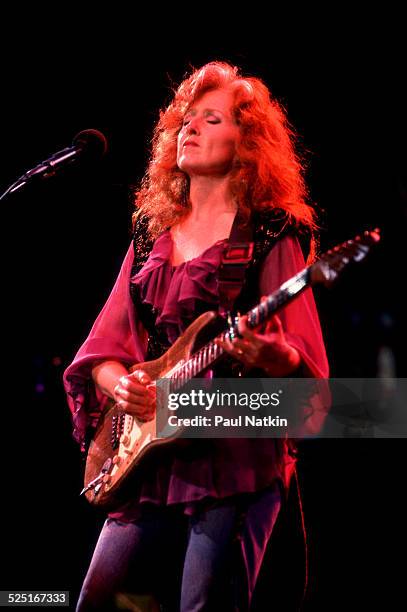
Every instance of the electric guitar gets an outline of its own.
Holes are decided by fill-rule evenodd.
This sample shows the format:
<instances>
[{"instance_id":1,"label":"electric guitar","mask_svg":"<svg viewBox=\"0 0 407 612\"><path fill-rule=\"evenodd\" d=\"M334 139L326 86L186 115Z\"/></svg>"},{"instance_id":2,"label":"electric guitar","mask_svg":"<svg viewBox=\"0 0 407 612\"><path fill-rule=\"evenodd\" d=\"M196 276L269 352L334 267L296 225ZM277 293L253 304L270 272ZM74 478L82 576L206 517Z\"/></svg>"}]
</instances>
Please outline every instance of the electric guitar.
<instances>
[{"instance_id":1,"label":"electric guitar","mask_svg":"<svg viewBox=\"0 0 407 612\"><path fill-rule=\"evenodd\" d=\"M112 507L122 496L124 488L130 477L151 454L176 441L177 435L158 439L156 429L157 422L156 415L149 421L141 421L137 417L120 411L115 402L111 399L100 418L88 451L85 472L83 492L90 503L103 507ZM201 374L225 356L225 351L215 343L215 339L233 338L237 333L237 317L228 322L213 311L208 311L197 318L177 340L169 350L158 359L134 365L129 372L141 369L147 373L154 382L159 379L169 379L173 388L180 388L193 378ZM247 324L249 328L257 328L309 287L321 284L329 288L348 264L353 261L359 262L367 255L371 247L380 241L380 230L376 229L339 245L328 251L316 262L302 270L247 313Z\"/></svg>"}]
</instances>

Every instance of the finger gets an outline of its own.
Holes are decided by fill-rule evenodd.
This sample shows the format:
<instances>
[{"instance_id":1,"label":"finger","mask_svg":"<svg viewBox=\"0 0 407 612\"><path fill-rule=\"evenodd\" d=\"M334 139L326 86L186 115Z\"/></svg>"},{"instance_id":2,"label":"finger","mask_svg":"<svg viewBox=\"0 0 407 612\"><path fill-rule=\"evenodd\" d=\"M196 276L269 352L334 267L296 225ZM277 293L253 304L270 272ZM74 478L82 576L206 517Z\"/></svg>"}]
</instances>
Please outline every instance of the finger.
<instances>
[{"instance_id":1,"label":"finger","mask_svg":"<svg viewBox=\"0 0 407 612\"><path fill-rule=\"evenodd\" d=\"M135 394L143 394L146 389L151 396L155 396L155 381L152 381L149 375L142 371L138 371L137 375L136 377L135 373L128 376L123 376L120 380L120 382L124 388Z\"/></svg>"},{"instance_id":2,"label":"finger","mask_svg":"<svg viewBox=\"0 0 407 612\"><path fill-rule=\"evenodd\" d=\"M217 342L219 344L228 352L234 355L236 354L241 355L245 353L249 353L254 352L255 348L253 347L251 343L243 339L236 338L232 341L227 339L226 340Z\"/></svg>"},{"instance_id":3,"label":"finger","mask_svg":"<svg viewBox=\"0 0 407 612\"><path fill-rule=\"evenodd\" d=\"M125 399L120 398L116 403L118 407L124 410L132 410L130 411L138 410L142 411L150 409L151 405L149 402L141 400L131 401L131 402Z\"/></svg>"},{"instance_id":4,"label":"finger","mask_svg":"<svg viewBox=\"0 0 407 612\"><path fill-rule=\"evenodd\" d=\"M144 385L148 384L152 382L151 378L147 373L142 370L137 370L130 374L131 378L140 383Z\"/></svg>"},{"instance_id":5,"label":"finger","mask_svg":"<svg viewBox=\"0 0 407 612\"><path fill-rule=\"evenodd\" d=\"M223 341L220 340L215 342L218 344L227 352L233 357L247 365L248 365L254 362L254 354L246 351L246 346L243 341L235 340L233 343L227 340Z\"/></svg>"},{"instance_id":6,"label":"finger","mask_svg":"<svg viewBox=\"0 0 407 612\"><path fill-rule=\"evenodd\" d=\"M277 315L273 315L271 319L268 322L266 326L266 333L274 333L281 334L283 333L283 329L281 320L279 316Z\"/></svg>"},{"instance_id":7,"label":"finger","mask_svg":"<svg viewBox=\"0 0 407 612\"><path fill-rule=\"evenodd\" d=\"M156 402L157 396L157 388L155 382L151 383L152 384L147 385L146 389L148 393L148 397L154 402Z\"/></svg>"},{"instance_id":8,"label":"finger","mask_svg":"<svg viewBox=\"0 0 407 612\"><path fill-rule=\"evenodd\" d=\"M241 335L243 339L251 345L255 346L256 348L260 348L264 340L262 338L259 334L250 330L247 326L243 325L242 325L241 329L239 329Z\"/></svg>"},{"instance_id":9,"label":"finger","mask_svg":"<svg viewBox=\"0 0 407 612\"><path fill-rule=\"evenodd\" d=\"M120 386L115 389L115 396L119 399L123 399L131 403L140 403L144 402L148 403L152 403L153 399L153 395L148 392L143 386L140 391L135 393Z\"/></svg>"},{"instance_id":10,"label":"finger","mask_svg":"<svg viewBox=\"0 0 407 612\"><path fill-rule=\"evenodd\" d=\"M250 329L249 328L247 324L247 315L243 315L245 316L240 317L238 323L238 329L241 336L250 340L257 341L258 339L258 334Z\"/></svg>"},{"instance_id":11,"label":"finger","mask_svg":"<svg viewBox=\"0 0 407 612\"><path fill-rule=\"evenodd\" d=\"M217 340L216 343L217 344L226 352L235 358L240 359L243 353L242 349L237 349L234 345L230 340Z\"/></svg>"},{"instance_id":12,"label":"finger","mask_svg":"<svg viewBox=\"0 0 407 612\"><path fill-rule=\"evenodd\" d=\"M233 353L234 350L232 342L230 340L226 339L225 340L215 339L215 343L219 346L225 351L229 353Z\"/></svg>"},{"instance_id":13,"label":"finger","mask_svg":"<svg viewBox=\"0 0 407 612\"><path fill-rule=\"evenodd\" d=\"M126 413L133 414L138 417L142 418L147 417L155 413L155 406L140 402L130 402L121 399L116 403L119 410Z\"/></svg>"},{"instance_id":14,"label":"finger","mask_svg":"<svg viewBox=\"0 0 407 612\"><path fill-rule=\"evenodd\" d=\"M142 397L147 396L148 390L145 386L138 382L133 381L128 376L124 376L120 378L119 383L115 388L115 392L120 392L120 388L121 389Z\"/></svg>"},{"instance_id":15,"label":"finger","mask_svg":"<svg viewBox=\"0 0 407 612\"><path fill-rule=\"evenodd\" d=\"M241 335L245 332L248 331L249 331L247 325L247 315L246 315L239 317L238 324L238 330Z\"/></svg>"},{"instance_id":16,"label":"finger","mask_svg":"<svg viewBox=\"0 0 407 612\"><path fill-rule=\"evenodd\" d=\"M258 353L257 346L251 342L246 341L248 340L242 339L238 339L234 340L233 345L237 351L241 354L243 354L249 357L255 357Z\"/></svg>"}]
</instances>

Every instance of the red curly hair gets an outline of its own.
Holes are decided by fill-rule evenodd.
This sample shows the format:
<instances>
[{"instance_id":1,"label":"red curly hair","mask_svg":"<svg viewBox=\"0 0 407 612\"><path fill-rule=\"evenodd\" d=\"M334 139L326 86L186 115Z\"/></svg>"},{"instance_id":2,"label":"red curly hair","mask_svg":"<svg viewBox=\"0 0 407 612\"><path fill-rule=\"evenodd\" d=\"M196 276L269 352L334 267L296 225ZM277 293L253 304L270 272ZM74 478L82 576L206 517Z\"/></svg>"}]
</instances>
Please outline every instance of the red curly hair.
<instances>
[{"instance_id":1,"label":"red curly hair","mask_svg":"<svg viewBox=\"0 0 407 612\"><path fill-rule=\"evenodd\" d=\"M304 165L296 150L296 134L288 122L285 110L271 95L269 90L259 78L241 76L238 68L227 63L215 61L211 62L196 70L181 83L168 107L161 112L152 140L152 155L145 175L135 196L137 209L133 216L134 223L139 216L147 215L149 219L149 230L153 238L165 229L174 225L191 210L188 197L189 189L189 176L177 167L177 138L187 110L198 98L208 91L218 89L226 89L234 93L233 117L240 127L241 137L236 150L237 161L230 177L231 192L241 212L248 217L251 210L280 209L288 214L290 221L300 229L308 231L313 238L317 226L315 209L307 203L307 190L304 179ZM315 241L312 237L310 257L315 255Z\"/></svg>"}]
</instances>

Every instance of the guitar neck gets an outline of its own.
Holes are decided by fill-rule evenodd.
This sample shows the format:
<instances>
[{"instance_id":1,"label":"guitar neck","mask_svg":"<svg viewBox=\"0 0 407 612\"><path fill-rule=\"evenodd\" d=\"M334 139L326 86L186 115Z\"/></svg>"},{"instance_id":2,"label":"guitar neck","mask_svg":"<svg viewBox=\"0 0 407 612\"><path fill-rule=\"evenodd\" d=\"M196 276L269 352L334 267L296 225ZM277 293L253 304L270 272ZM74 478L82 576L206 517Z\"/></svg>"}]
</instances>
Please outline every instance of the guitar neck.
<instances>
[{"instance_id":1,"label":"guitar neck","mask_svg":"<svg viewBox=\"0 0 407 612\"><path fill-rule=\"evenodd\" d=\"M311 284L310 267L305 268L296 275L287 281L277 290L271 294L262 302L256 306L247 313L248 318L247 323L248 327L254 328L263 323L294 299Z\"/></svg>"},{"instance_id":2,"label":"guitar neck","mask_svg":"<svg viewBox=\"0 0 407 612\"><path fill-rule=\"evenodd\" d=\"M179 364L164 376L171 379L171 386L175 390L181 387L209 367L223 355L225 351L214 341L229 339L238 336L237 322L227 330L220 334L197 351L185 362ZM247 313L248 321L247 323L250 328L254 328L266 321L274 314L294 299L311 284L310 267L307 267L286 282L277 290L271 294L262 302L256 306Z\"/></svg>"}]
</instances>

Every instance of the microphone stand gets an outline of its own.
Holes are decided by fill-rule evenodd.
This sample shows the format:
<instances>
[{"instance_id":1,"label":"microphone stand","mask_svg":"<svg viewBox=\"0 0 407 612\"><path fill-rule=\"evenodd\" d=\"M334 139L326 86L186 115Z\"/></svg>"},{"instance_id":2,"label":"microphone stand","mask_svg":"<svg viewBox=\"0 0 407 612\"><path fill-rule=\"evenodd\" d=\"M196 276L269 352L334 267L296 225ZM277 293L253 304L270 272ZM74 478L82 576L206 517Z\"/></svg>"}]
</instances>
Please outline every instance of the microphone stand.
<instances>
[{"instance_id":1,"label":"microphone stand","mask_svg":"<svg viewBox=\"0 0 407 612\"><path fill-rule=\"evenodd\" d=\"M21 189L29 180L37 178L48 178L54 176L59 168L68 165L78 157L82 157L88 160L96 155L101 156L105 154L107 150L107 141L103 134L97 130L91 129L87 129L76 135L71 146L63 149L54 154L48 159L43 161L32 169L25 173L10 186L6 190L0 197L0 201L9 194Z\"/></svg>"},{"instance_id":2,"label":"microphone stand","mask_svg":"<svg viewBox=\"0 0 407 612\"><path fill-rule=\"evenodd\" d=\"M15 192L20 189L31 179L35 177L42 178L48 178L55 175L57 169L54 167L57 163L74 161L74 160L78 153L78 150L72 147L67 147L49 159L42 162L32 169L25 173L12 184L6 190L0 197L0 201L9 194Z\"/></svg>"}]
</instances>

